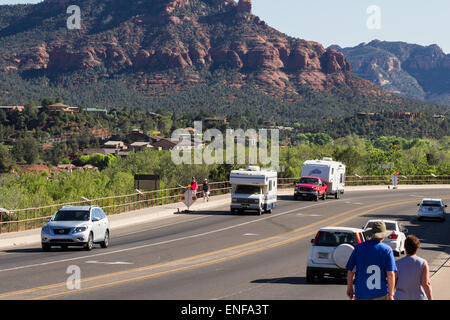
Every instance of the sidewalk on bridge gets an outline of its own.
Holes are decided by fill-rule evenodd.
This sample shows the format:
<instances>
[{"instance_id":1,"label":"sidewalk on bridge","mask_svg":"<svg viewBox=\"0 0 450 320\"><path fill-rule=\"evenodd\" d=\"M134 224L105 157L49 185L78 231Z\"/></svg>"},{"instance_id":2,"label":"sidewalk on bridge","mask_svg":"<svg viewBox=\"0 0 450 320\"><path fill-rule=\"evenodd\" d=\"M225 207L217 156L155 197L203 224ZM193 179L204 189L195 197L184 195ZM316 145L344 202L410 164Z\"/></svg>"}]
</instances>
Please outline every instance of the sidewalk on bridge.
<instances>
[{"instance_id":1,"label":"sidewalk on bridge","mask_svg":"<svg viewBox=\"0 0 450 320\"><path fill-rule=\"evenodd\" d=\"M442 259L444 262L438 267L437 271L432 274L431 278L432 290L433 300L450 300L450 254L448 254L448 251L442 255Z\"/></svg>"},{"instance_id":2,"label":"sidewalk on bridge","mask_svg":"<svg viewBox=\"0 0 450 320\"><path fill-rule=\"evenodd\" d=\"M186 209L186 206L180 202L161 206L146 208L130 212L109 216L110 224L112 230L140 224L172 216ZM0 250L3 250L14 247L40 244L40 228L24 231L0 234ZM434 299L439 300L450 300L450 286L448 286L450 275L450 256L447 254L445 263L432 275L431 279ZM190 209L193 211L200 211L207 210L226 205L230 203L230 194L211 197L210 202L205 202L201 197ZM346 191L354 192L357 191L386 190L388 186L356 186L354 187L346 187ZM450 185L400 185L398 189L407 189L450 188ZM278 195L289 195L293 194L293 188L288 189L281 189Z\"/></svg>"}]
</instances>

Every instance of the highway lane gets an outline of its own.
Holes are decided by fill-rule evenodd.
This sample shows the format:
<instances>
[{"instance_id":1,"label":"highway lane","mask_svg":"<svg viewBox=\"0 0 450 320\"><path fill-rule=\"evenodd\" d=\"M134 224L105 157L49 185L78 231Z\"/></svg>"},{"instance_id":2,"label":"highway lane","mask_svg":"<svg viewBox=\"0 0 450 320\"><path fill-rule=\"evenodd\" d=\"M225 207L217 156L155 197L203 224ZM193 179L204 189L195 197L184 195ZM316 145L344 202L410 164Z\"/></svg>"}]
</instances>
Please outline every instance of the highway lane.
<instances>
[{"instance_id":1,"label":"highway lane","mask_svg":"<svg viewBox=\"0 0 450 320\"><path fill-rule=\"evenodd\" d=\"M307 286L304 279L306 259L311 238L319 227L343 221L339 225L360 227L371 217L393 217L404 222L410 233L418 235L424 243L423 256L430 261L436 258L450 243L447 233L442 233L449 223L415 221L416 204L421 196L448 197L448 190L385 190L387 191L347 193L341 200L329 199L325 201L313 202L292 201L292 197L280 197L279 206L272 214L259 217L250 215L230 216L224 207L212 212L200 212L188 215L181 214L174 217L127 229L113 234L113 245L106 250L98 249L88 253L76 249L63 252L58 250L47 253L40 252L39 248L16 249L0 253L0 298L25 299L29 298L84 299L338 299L344 299L342 283L334 280ZM66 271L69 264L81 267L82 277L81 291L67 291L65 284L67 277ZM30 290L16 294L10 292L24 289Z\"/></svg>"}]
</instances>

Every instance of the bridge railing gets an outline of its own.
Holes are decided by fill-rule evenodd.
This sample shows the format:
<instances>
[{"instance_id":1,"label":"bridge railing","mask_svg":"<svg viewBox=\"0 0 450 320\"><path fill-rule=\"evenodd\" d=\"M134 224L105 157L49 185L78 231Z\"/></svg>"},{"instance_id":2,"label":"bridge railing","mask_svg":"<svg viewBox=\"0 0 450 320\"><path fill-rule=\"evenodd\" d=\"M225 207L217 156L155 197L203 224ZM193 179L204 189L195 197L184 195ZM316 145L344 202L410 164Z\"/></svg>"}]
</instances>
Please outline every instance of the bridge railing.
<instances>
[{"instance_id":1,"label":"bridge railing","mask_svg":"<svg viewBox=\"0 0 450 320\"><path fill-rule=\"evenodd\" d=\"M64 206L80 206L93 205L101 207L108 216L141 209L151 207L180 202L182 196L186 189L181 187L115 196L72 202L51 205L34 208L18 209L10 210L7 212L0 212L0 233L15 232L39 228L46 223L48 218L52 217L58 210ZM371 185L389 185L391 176L346 176L346 186ZM450 184L450 176L399 176L399 184ZM211 196L230 193L231 184L227 181L209 183ZM294 184L299 178L278 178L278 188L292 188ZM198 196L201 197L202 184L199 188Z\"/></svg>"}]
</instances>

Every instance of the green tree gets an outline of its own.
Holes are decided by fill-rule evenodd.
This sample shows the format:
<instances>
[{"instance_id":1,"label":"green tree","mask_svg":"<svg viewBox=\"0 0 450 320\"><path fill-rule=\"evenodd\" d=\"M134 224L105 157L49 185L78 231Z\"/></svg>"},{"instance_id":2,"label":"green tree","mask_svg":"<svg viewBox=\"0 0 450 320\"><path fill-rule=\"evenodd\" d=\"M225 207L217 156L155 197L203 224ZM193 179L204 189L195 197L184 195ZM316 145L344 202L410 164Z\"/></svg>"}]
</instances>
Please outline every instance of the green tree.
<instances>
[{"instance_id":1,"label":"green tree","mask_svg":"<svg viewBox=\"0 0 450 320\"><path fill-rule=\"evenodd\" d=\"M14 159L6 146L2 145L0 145L0 172L3 173L9 172L11 169L15 164L15 163Z\"/></svg>"},{"instance_id":2,"label":"green tree","mask_svg":"<svg viewBox=\"0 0 450 320\"><path fill-rule=\"evenodd\" d=\"M39 148L36 139L30 136L25 136L27 137L17 139L17 140L13 148L13 153L18 163L19 162L25 162L28 164L33 164L38 159L39 155Z\"/></svg>"}]
</instances>

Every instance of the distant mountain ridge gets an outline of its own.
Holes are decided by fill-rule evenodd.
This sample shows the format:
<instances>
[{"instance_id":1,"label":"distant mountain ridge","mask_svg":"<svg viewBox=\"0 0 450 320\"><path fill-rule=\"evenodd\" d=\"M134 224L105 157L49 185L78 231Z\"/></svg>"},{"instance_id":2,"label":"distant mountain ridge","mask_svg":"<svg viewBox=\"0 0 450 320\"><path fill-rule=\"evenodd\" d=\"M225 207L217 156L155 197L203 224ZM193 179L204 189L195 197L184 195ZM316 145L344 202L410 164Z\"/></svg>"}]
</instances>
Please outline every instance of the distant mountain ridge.
<instances>
[{"instance_id":1,"label":"distant mountain ridge","mask_svg":"<svg viewBox=\"0 0 450 320\"><path fill-rule=\"evenodd\" d=\"M436 45L424 46L402 42L392 42L375 40L368 43L363 43L357 46L342 48L336 45L328 47L343 53L349 61L352 67L352 71L362 78L372 81L384 89L410 98L423 100L450 106L450 54L445 54L441 48Z\"/></svg>"},{"instance_id":2,"label":"distant mountain ridge","mask_svg":"<svg viewBox=\"0 0 450 320\"><path fill-rule=\"evenodd\" d=\"M211 104L208 110L228 114L248 115L248 111L264 113L266 118L325 117L351 114L358 110L380 110L415 111L439 109L419 102L406 100L381 89L369 81L356 77L351 71L351 67L345 56L332 48L326 49L319 43L290 37L272 28L252 13L252 2L247 0L87 0L47 0L35 5L0 6L0 101L24 102L28 99L40 99L43 95L62 96L65 102L73 104L94 104L152 108L162 105L173 111L197 110ZM81 30L67 30L66 23L68 18L67 9L68 5L78 5L81 10Z\"/></svg>"}]
</instances>

